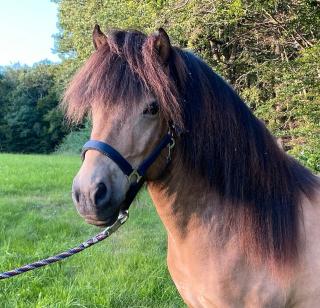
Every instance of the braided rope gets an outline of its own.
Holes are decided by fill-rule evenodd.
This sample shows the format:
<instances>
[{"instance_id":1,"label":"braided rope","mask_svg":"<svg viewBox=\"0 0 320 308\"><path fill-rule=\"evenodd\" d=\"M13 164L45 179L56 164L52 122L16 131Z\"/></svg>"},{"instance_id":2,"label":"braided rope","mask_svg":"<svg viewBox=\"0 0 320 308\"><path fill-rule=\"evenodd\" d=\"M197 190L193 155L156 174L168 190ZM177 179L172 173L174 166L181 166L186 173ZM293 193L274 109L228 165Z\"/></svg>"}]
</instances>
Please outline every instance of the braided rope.
<instances>
[{"instance_id":1,"label":"braided rope","mask_svg":"<svg viewBox=\"0 0 320 308\"><path fill-rule=\"evenodd\" d=\"M6 272L0 273L0 280L10 278L17 275L51 264L62 260L72 256L107 238L118 229L121 225L125 223L128 217L128 211L120 212L117 221L113 225L108 227L104 230L93 237L82 243L76 247L48 258L28 264L18 268Z\"/></svg>"}]
</instances>

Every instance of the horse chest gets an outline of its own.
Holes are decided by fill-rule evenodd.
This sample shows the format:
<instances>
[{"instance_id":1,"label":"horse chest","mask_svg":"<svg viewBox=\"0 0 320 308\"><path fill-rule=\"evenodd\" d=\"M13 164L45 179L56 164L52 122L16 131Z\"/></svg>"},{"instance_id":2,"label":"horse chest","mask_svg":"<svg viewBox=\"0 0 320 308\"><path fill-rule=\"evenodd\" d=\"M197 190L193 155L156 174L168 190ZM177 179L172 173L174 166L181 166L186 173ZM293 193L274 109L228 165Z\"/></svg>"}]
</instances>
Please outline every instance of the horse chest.
<instances>
[{"instance_id":1,"label":"horse chest","mask_svg":"<svg viewBox=\"0 0 320 308\"><path fill-rule=\"evenodd\" d=\"M167 231L168 237L168 250L167 261L170 274L181 296L187 305L194 308L235 307L243 308L260 307L295 307L294 305L286 306L290 302L291 291L289 286L284 286L274 279L265 266L257 268L248 265L239 247L237 241L233 240L222 248L217 247L214 235L210 228L198 221L195 216L190 219L186 234L182 235L177 223L177 219L172 210L175 197L168 198L161 190L154 189L154 185L149 185L149 191L158 213Z\"/></svg>"},{"instance_id":2,"label":"horse chest","mask_svg":"<svg viewBox=\"0 0 320 308\"><path fill-rule=\"evenodd\" d=\"M285 307L286 298L284 290L268 276L266 272L248 272L244 265L242 258L234 256L234 254L227 251L223 255L213 254L202 251L201 243L202 239L195 242L190 242L184 247L180 246L169 234L168 239L168 268L174 282L180 294L188 306L196 308L233 307Z\"/></svg>"}]
</instances>

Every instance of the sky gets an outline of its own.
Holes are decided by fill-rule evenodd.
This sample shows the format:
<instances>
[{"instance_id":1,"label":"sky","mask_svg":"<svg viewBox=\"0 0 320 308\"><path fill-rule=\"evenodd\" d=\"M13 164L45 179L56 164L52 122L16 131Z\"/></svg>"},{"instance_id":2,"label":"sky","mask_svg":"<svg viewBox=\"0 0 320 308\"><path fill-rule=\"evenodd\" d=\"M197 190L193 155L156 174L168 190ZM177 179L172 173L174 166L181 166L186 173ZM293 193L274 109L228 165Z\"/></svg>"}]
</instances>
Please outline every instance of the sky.
<instances>
[{"instance_id":1,"label":"sky","mask_svg":"<svg viewBox=\"0 0 320 308\"><path fill-rule=\"evenodd\" d=\"M52 35L58 32L56 25L57 21L57 5L47 0L0 0L0 66L8 65L17 63L31 65L36 62L46 59L56 62L58 61L58 56L53 54L54 42Z\"/></svg>"}]
</instances>

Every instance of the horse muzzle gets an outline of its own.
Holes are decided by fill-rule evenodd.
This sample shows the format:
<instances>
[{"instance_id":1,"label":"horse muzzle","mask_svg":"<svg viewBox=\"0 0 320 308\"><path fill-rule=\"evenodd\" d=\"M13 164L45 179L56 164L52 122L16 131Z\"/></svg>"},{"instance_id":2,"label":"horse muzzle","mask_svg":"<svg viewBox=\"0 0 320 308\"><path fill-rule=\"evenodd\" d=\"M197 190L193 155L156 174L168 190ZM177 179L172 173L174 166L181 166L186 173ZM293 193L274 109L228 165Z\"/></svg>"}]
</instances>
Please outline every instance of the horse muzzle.
<instances>
[{"instance_id":1,"label":"horse muzzle","mask_svg":"<svg viewBox=\"0 0 320 308\"><path fill-rule=\"evenodd\" d=\"M72 195L73 201L79 214L84 218L87 223L102 227L104 227L114 223L118 216L120 209L119 202L115 202L112 197L112 190L111 186L104 182L100 181L91 185L87 185L86 189L81 189L79 181L76 176L74 180L72 188Z\"/></svg>"}]
</instances>

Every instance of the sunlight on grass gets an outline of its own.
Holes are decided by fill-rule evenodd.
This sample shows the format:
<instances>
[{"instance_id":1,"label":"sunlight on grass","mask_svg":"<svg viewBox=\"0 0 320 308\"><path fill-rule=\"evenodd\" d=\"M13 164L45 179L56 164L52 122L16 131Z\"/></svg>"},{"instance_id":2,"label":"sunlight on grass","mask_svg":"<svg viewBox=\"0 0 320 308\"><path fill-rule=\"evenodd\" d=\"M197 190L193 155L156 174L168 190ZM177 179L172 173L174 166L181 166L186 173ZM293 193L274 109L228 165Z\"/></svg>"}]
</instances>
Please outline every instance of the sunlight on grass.
<instances>
[{"instance_id":1,"label":"sunlight on grass","mask_svg":"<svg viewBox=\"0 0 320 308\"><path fill-rule=\"evenodd\" d=\"M167 307L184 307L167 271L166 260L166 234L145 190L138 197L131 210L129 221L109 239L63 262L7 280L0 281L0 299L1 307ZM75 156L16 155L0 154L0 272L69 249L97 233L100 229L86 224L77 214L70 196L72 179L80 165L80 159ZM143 221L143 228L139 225L139 221Z\"/></svg>"}]
</instances>

